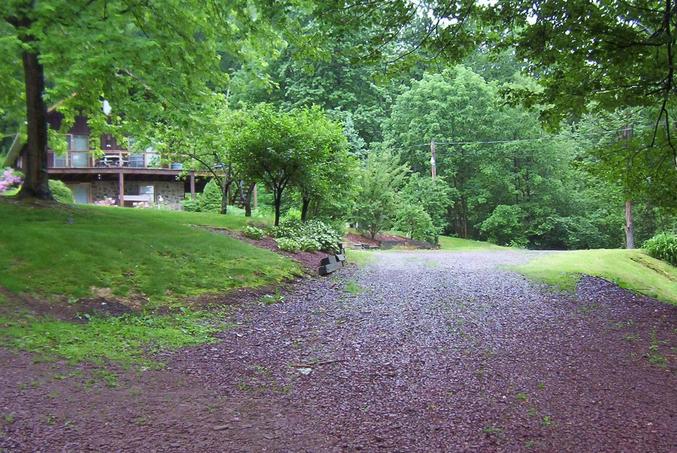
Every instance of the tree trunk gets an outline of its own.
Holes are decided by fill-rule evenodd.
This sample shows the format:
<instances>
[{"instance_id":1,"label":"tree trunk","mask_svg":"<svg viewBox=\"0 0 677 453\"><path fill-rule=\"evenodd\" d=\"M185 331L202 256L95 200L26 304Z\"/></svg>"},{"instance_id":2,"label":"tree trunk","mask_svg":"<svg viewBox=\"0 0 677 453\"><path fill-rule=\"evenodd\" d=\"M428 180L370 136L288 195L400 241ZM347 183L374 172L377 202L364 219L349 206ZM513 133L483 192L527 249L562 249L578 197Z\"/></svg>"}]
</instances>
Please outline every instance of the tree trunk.
<instances>
[{"instance_id":1,"label":"tree trunk","mask_svg":"<svg viewBox=\"0 0 677 453\"><path fill-rule=\"evenodd\" d=\"M306 222L308 214L309 206L310 206L311 198L310 197L306 197L304 196L302 200L301 220L302 222Z\"/></svg>"},{"instance_id":2,"label":"tree trunk","mask_svg":"<svg viewBox=\"0 0 677 453\"><path fill-rule=\"evenodd\" d=\"M248 186L248 187L246 191L245 201L244 205L245 211L245 216L247 217L251 217L252 213L252 194L257 184L253 183Z\"/></svg>"},{"instance_id":3,"label":"tree trunk","mask_svg":"<svg viewBox=\"0 0 677 453\"><path fill-rule=\"evenodd\" d=\"M49 182L47 170L47 154L48 138L47 109L43 98L44 88L44 67L40 64L36 49L24 48L22 56L25 80L27 132L28 136L26 151L23 160L24 181L18 196L22 198L36 198L49 200L53 199L49 186ZM36 42L32 35L28 34L21 37L24 46L31 46ZM29 22L26 27L30 26Z\"/></svg>"},{"instance_id":4,"label":"tree trunk","mask_svg":"<svg viewBox=\"0 0 677 453\"><path fill-rule=\"evenodd\" d=\"M229 197L229 191L232 180L231 182L228 176L223 179L222 190L222 197L220 214L227 214L227 210Z\"/></svg>"},{"instance_id":5,"label":"tree trunk","mask_svg":"<svg viewBox=\"0 0 677 453\"><path fill-rule=\"evenodd\" d=\"M634 249L634 229L632 207L633 209L633 203L631 199L627 199L625 203L625 217L626 223L625 227L626 243L626 249Z\"/></svg>"},{"instance_id":6,"label":"tree trunk","mask_svg":"<svg viewBox=\"0 0 677 453\"><path fill-rule=\"evenodd\" d=\"M281 205L282 191L281 189L274 189L274 205L275 211L274 226L279 226L280 214Z\"/></svg>"}]
</instances>

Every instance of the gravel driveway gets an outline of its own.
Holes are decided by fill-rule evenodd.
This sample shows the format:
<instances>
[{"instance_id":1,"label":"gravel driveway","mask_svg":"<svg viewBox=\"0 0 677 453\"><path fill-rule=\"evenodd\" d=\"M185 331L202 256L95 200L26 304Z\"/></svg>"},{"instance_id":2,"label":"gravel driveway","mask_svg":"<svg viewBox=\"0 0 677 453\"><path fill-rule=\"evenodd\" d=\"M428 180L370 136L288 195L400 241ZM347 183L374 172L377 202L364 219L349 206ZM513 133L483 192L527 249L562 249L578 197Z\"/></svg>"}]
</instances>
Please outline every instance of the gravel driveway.
<instances>
[{"instance_id":1,"label":"gravel driveway","mask_svg":"<svg viewBox=\"0 0 677 453\"><path fill-rule=\"evenodd\" d=\"M214 451L677 451L676 308L625 292L600 279L584 278L576 295L560 294L504 269L504 265L528 261L531 252L494 251L486 252L378 252L376 262L359 270L346 269L337 276L305 281L276 305L244 304L234 316L240 326L223 333L217 343L166 355L167 370L124 374L121 384L113 390L97 384L88 388L76 379L57 380L49 377L68 368L64 365L35 364L28 355L0 351L0 362L9 364L0 379L0 404L3 414L15 414L11 424L5 421L0 446L10 450L75 451L83 450ZM21 385L33 379L40 385Z\"/></svg>"}]
</instances>

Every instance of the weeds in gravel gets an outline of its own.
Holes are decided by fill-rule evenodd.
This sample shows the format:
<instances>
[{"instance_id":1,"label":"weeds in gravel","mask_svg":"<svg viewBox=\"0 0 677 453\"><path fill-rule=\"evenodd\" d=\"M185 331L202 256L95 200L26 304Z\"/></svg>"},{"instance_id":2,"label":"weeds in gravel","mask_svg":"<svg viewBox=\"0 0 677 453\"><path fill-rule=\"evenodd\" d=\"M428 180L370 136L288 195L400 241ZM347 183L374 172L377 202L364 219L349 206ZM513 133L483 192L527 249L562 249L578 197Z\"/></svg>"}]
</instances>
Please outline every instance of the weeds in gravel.
<instances>
[{"instance_id":1,"label":"weeds in gravel","mask_svg":"<svg viewBox=\"0 0 677 453\"><path fill-rule=\"evenodd\" d=\"M364 287L363 289L356 281L351 280L346 283L346 284L344 288L348 293L355 295L357 295L364 291Z\"/></svg>"},{"instance_id":2,"label":"weeds in gravel","mask_svg":"<svg viewBox=\"0 0 677 453\"><path fill-rule=\"evenodd\" d=\"M528 402L528 394L523 392L518 392L515 397L518 401L524 402Z\"/></svg>"},{"instance_id":3,"label":"weeds in gravel","mask_svg":"<svg viewBox=\"0 0 677 453\"><path fill-rule=\"evenodd\" d=\"M502 428L492 425L490 425L485 427L481 430L486 434L492 436L500 436L503 434L504 430Z\"/></svg>"},{"instance_id":4,"label":"weeds in gravel","mask_svg":"<svg viewBox=\"0 0 677 453\"><path fill-rule=\"evenodd\" d=\"M587 315L593 312L598 309L600 305L596 303L588 303L590 304L585 304L578 307L577 310L578 313L583 315Z\"/></svg>"},{"instance_id":5,"label":"weeds in gravel","mask_svg":"<svg viewBox=\"0 0 677 453\"><path fill-rule=\"evenodd\" d=\"M549 416L547 415L542 417L542 425L545 427L550 427L553 423L552 418Z\"/></svg>"},{"instance_id":6,"label":"weeds in gravel","mask_svg":"<svg viewBox=\"0 0 677 453\"><path fill-rule=\"evenodd\" d=\"M660 353L659 348L660 342L657 337L655 330L652 330L650 336L650 343L648 352L647 356L649 363L663 368L667 367L668 361L664 355Z\"/></svg>"},{"instance_id":7,"label":"weeds in gravel","mask_svg":"<svg viewBox=\"0 0 677 453\"><path fill-rule=\"evenodd\" d=\"M261 297L259 300L262 304L266 305L270 305L284 302L285 298L281 293L278 287L275 292L276 293L271 294L267 294Z\"/></svg>"}]
</instances>

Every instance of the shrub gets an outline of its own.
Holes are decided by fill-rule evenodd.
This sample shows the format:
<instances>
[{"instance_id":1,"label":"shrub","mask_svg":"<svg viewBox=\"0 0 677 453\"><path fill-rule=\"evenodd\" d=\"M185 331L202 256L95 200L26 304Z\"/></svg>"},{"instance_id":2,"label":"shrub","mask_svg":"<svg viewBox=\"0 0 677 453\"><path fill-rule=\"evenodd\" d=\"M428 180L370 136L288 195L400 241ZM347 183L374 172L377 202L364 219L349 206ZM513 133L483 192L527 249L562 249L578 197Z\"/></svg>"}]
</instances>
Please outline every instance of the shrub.
<instances>
[{"instance_id":1,"label":"shrub","mask_svg":"<svg viewBox=\"0 0 677 453\"><path fill-rule=\"evenodd\" d=\"M285 237L281 237L276 240L278 246L281 250L294 253L300 251L300 245L298 241L294 239Z\"/></svg>"},{"instance_id":2,"label":"shrub","mask_svg":"<svg viewBox=\"0 0 677 453\"><path fill-rule=\"evenodd\" d=\"M480 229L482 233L488 237L489 241L500 245L517 244L523 244L527 242L526 234L522 220L523 216L523 212L519 206L511 205L498 205L489 217L480 224Z\"/></svg>"},{"instance_id":3,"label":"shrub","mask_svg":"<svg viewBox=\"0 0 677 453\"><path fill-rule=\"evenodd\" d=\"M60 203L66 204L70 204L74 203L73 195L71 190L66 184L59 180L49 180L49 188L55 200Z\"/></svg>"},{"instance_id":4,"label":"shrub","mask_svg":"<svg viewBox=\"0 0 677 453\"><path fill-rule=\"evenodd\" d=\"M677 234L665 233L660 233L644 242L643 249L647 251L648 254L653 257L667 262L677 267Z\"/></svg>"},{"instance_id":5,"label":"shrub","mask_svg":"<svg viewBox=\"0 0 677 453\"><path fill-rule=\"evenodd\" d=\"M302 233L304 237L311 238L319 244L318 250L321 250L329 252L338 252L338 246L342 239L342 236L333 228L329 225L319 220L311 220L302 225Z\"/></svg>"},{"instance_id":6,"label":"shrub","mask_svg":"<svg viewBox=\"0 0 677 453\"><path fill-rule=\"evenodd\" d=\"M338 250L338 246L341 241L341 235L329 225L319 220L313 220L303 223L298 220L292 218L288 218L279 223L280 225L271 229L271 236L278 238L285 238L294 240L301 250L308 251L315 251L319 250L336 253Z\"/></svg>"},{"instance_id":7,"label":"shrub","mask_svg":"<svg viewBox=\"0 0 677 453\"><path fill-rule=\"evenodd\" d=\"M189 196L186 196L182 202L183 210L189 212L197 212L200 210L199 201L196 197L196 200Z\"/></svg>"},{"instance_id":8,"label":"shrub","mask_svg":"<svg viewBox=\"0 0 677 453\"><path fill-rule=\"evenodd\" d=\"M321 243L316 240L312 238L306 237L300 237L297 241L301 250L304 251L313 252L317 251L321 249Z\"/></svg>"},{"instance_id":9,"label":"shrub","mask_svg":"<svg viewBox=\"0 0 677 453\"><path fill-rule=\"evenodd\" d=\"M246 237L252 239L259 240L263 238L265 234L263 230L254 226L247 225L242 228L242 234Z\"/></svg>"},{"instance_id":10,"label":"shrub","mask_svg":"<svg viewBox=\"0 0 677 453\"><path fill-rule=\"evenodd\" d=\"M215 179L211 179L205 186L203 192L197 198L198 201L199 211L204 212L210 212L219 213L221 210L221 206L223 197L222 193L222 189L219 184Z\"/></svg>"},{"instance_id":11,"label":"shrub","mask_svg":"<svg viewBox=\"0 0 677 453\"><path fill-rule=\"evenodd\" d=\"M427 241L433 243L437 243L437 230L434 225L430 216L422 206L407 204L398 210L395 223L395 227L399 230L405 233L412 239Z\"/></svg>"},{"instance_id":12,"label":"shrub","mask_svg":"<svg viewBox=\"0 0 677 453\"><path fill-rule=\"evenodd\" d=\"M22 183L22 179L21 175L10 168L5 168L0 175L0 193L5 192L17 187Z\"/></svg>"}]
</instances>

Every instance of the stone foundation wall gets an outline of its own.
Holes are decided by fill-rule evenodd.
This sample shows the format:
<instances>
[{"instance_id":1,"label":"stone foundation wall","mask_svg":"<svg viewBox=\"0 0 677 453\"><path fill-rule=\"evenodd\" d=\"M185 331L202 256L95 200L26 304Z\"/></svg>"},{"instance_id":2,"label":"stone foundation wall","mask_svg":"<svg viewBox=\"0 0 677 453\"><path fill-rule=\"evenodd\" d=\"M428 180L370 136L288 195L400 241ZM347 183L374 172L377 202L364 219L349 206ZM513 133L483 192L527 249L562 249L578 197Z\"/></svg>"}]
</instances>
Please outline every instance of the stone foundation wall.
<instances>
[{"instance_id":1,"label":"stone foundation wall","mask_svg":"<svg viewBox=\"0 0 677 453\"><path fill-rule=\"evenodd\" d=\"M180 181L125 181L125 195L139 195L139 187L152 185L154 186L155 204L171 209L180 210L183 208L181 203L184 198L184 183ZM115 181L94 181L91 186L91 192L92 202L103 200L106 198L111 198L117 201L118 195L118 183Z\"/></svg>"}]
</instances>

